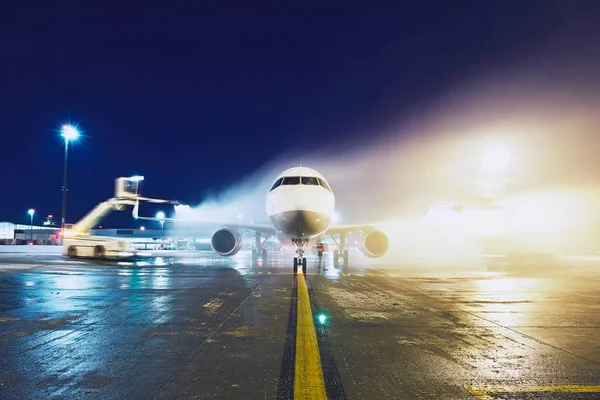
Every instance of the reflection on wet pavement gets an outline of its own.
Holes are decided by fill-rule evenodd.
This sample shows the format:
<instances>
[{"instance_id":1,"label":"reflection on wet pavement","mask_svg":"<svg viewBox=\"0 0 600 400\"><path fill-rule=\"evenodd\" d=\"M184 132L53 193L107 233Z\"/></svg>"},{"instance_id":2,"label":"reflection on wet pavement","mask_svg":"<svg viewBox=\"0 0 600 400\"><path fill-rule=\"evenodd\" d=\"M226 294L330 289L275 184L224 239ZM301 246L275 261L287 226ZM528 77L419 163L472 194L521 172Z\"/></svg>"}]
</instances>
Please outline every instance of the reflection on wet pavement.
<instances>
[{"instance_id":1,"label":"reflection on wet pavement","mask_svg":"<svg viewBox=\"0 0 600 400\"><path fill-rule=\"evenodd\" d=\"M0 255L0 394L1 398L275 398L279 386L293 391L293 382L281 382L286 363L285 346L288 335L294 279L287 254L274 254L266 264L251 265L248 255L230 258L214 257L208 253L187 258L167 257L127 262L66 261L57 256L40 255L40 260L14 255ZM571 390L568 396L600 396L600 389L592 391L600 382L600 270L587 267L543 274L503 271L361 268L335 269L327 258L320 263L311 257L307 283L315 313L326 316L319 325L320 341L334 360L335 370L324 370L326 380L334 371L347 398L510 398L528 387L536 398L560 398L556 392Z\"/></svg>"}]
</instances>

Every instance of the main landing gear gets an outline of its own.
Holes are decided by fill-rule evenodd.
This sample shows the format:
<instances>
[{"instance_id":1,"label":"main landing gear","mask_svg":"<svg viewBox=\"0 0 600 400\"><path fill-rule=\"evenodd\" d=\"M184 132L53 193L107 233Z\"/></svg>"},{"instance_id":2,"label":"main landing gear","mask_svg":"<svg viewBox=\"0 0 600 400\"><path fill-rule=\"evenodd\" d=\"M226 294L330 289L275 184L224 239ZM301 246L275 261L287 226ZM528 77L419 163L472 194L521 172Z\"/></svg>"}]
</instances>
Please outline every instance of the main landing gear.
<instances>
[{"instance_id":1,"label":"main landing gear","mask_svg":"<svg viewBox=\"0 0 600 400\"><path fill-rule=\"evenodd\" d=\"M293 271L295 275L298 271L298 266L302 266L302 273L306 275L307 267L307 260L304 256L304 248L308 243L308 239L292 239L292 243L299 247L297 251L298 257L294 257Z\"/></svg>"},{"instance_id":2,"label":"main landing gear","mask_svg":"<svg viewBox=\"0 0 600 400\"><path fill-rule=\"evenodd\" d=\"M334 237L334 240L338 246L339 250L338 249L334 250L333 255L333 263L335 267L339 267L339 259L342 258L344 268L348 267L349 259L349 255L348 250L345 249L346 235L343 231L339 236L339 243Z\"/></svg>"},{"instance_id":3,"label":"main landing gear","mask_svg":"<svg viewBox=\"0 0 600 400\"><path fill-rule=\"evenodd\" d=\"M263 264L265 264L268 258L267 249L263 247L266 242L270 236L263 236L260 232L256 232L255 237L255 246L257 247L252 250L252 262L254 265L257 264L258 260L261 259Z\"/></svg>"},{"instance_id":4,"label":"main landing gear","mask_svg":"<svg viewBox=\"0 0 600 400\"><path fill-rule=\"evenodd\" d=\"M343 264L344 267L348 267L349 261L349 255L348 250L338 251L336 248L333 253L333 263L336 268L339 264L339 259L342 258Z\"/></svg>"},{"instance_id":5,"label":"main landing gear","mask_svg":"<svg viewBox=\"0 0 600 400\"><path fill-rule=\"evenodd\" d=\"M267 251L264 247L259 253L258 249L253 249L252 252L252 261L253 263L257 263L260 258L263 262L263 263L267 262Z\"/></svg>"}]
</instances>

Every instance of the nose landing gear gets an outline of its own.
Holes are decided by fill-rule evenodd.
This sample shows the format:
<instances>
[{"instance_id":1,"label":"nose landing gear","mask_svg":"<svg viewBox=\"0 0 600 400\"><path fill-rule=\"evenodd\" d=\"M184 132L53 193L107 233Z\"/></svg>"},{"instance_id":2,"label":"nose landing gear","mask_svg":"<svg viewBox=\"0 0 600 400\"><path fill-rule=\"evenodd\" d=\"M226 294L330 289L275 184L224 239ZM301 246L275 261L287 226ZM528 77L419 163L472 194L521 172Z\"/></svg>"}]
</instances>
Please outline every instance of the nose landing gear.
<instances>
[{"instance_id":1,"label":"nose landing gear","mask_svg":"<svg viewBox=\"0 0 600 400\"><path fill-rule=\"evenodd\" d=\"M293 270L295 275L298 271L298 266L301 266L302 268L302 273L305 274L306 274L307 268L307 259L304 257L294 257L294 263Z\"/></svg>"},{"instance_id":2,"label":"nose landing gear","mask_svg":"<svg viewBox=\"0 0 600 400\"><path fill-rule=\"evenodd\" d=\"M308 239L292 239L292 241L298 248L296 252L299 256L294 258L294 265L293 270L295 275L298 269L298 265L302 267L302 273L306 275L307 267L307 260L304 256L304 246L306 246L308 242Z\"/></svg>"}]
</instances>

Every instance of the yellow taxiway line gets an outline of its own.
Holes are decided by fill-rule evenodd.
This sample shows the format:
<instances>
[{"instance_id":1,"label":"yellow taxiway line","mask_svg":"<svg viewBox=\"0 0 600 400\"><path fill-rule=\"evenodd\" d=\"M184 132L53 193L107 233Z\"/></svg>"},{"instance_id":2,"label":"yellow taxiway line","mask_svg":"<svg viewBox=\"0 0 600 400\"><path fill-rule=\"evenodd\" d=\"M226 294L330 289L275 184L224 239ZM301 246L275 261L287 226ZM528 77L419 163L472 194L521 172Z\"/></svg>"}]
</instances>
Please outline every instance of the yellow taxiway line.
<instances>
[{"instance_id":1,"label":"yellow taxiway line","mask_svg":"<svg viewBox=\"0 0 600 400\"><path fill-rule=\"evenodd\" d=\"M307 285L303 274L297 274L298 290L297 317L296 351L295 364L294 393L294 399L327 399L325 385L315 327L311 309Z\"/></svg>"},{"instance_id":2,"label":"yellow taxiway line","mask_svg":"<svg viewBox=\"0 0 600 400\"><path fill-rule=\"evenodd\" d=\"M483 400L494 400L493 394L533 393L600 393L600 386L572 385L559 385L557 386L534 386L530 387L526 386L499 386L477 387L466 386L466 388L476 399Z\"/></svg>"}]
</instances>

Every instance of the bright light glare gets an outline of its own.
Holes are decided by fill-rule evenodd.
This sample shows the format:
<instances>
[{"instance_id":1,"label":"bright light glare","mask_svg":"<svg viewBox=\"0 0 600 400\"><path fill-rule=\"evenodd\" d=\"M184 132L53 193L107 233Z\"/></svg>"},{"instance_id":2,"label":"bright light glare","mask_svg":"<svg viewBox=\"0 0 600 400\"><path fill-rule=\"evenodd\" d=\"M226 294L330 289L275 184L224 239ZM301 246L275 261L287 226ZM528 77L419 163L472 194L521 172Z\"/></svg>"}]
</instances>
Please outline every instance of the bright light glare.
<instances>
[{"instance_id":1,"label":"bright light glare","mask_svg":"<svg viewBox=\"0 0 600 400\"><path fill-rule=\"evenodd\" d=\"M327 315L320 313L317 317L319 324L324 325L327 320Z\"/></svg>"},{"instance_id":2,"label":"bright light glare","mask_svg":"<svg viewBox=\"0 0 600 400\"><path fill-rule=\"evenodd\" d=\"M65 139L67 141L77 140L80 134L77 128L71 125L67 124L63 125L61 130L61 134Z\"/></svg>"},{"instance_id":3,"label":"bright light glare","mask_svg":"<svg viewBox=\"0 0 600 400\"><path fill-rule=\"evenodd\" d=\"M159 219L165 219L165 213L161 211L156 214L156 218Z\"/></svg>"},{"instance_id":4,"label":"bright light glare","mask_svg":"<svg viewBox=\"0 0 600 400\"><path fill-rule=\"evenodd\" d=\"M140 230L144 231L142 230L145 230L145 228L146 227L142 226L141 225Z\"/></svg>"},{"instance_id":5,"label":"bright light glare","mask_svg":"<svg viewBox=\"0 0 600 400\"><path fill-rule=\"evenodd\" d=\"M137 182L145 180L143 176L139 176L135 175L137 176L133 176L129 178L130 181Z\"/></svg>"},{"instance_id":6,"label":"bright light glare","mask_svg":"<svg viewBox=\"0 0 600 400\"><path fill-rule=\"evenodd\" d=\"M32 216L34 215L35 211L34 209L29 209L28 212L29 215Z\"/></svg>"},{"instance_id":7,"label":"bright light glare","mask_svg":"<svg viewBox=\"0 0 600 400\"><path fill-rule=\"evenodd\" d=\"M332 222L335 223L340 223L341 221L341 217L340 213L336 211L336 212L333 213L332 218Z\"/></svg>"},{"instance_id":8,"label":"bright light glare","mask_svg":"<svg viewBox=\"0 0 600 400\"><path fill-rule=\"evenodd\" d=\"M511 159L511 156L507 149L497 146L496 147L492 147L486 150L482 158L482 164L485 169L491 171L496 172L503 171L508 165Z\"/></svg>"}]
</instances>

